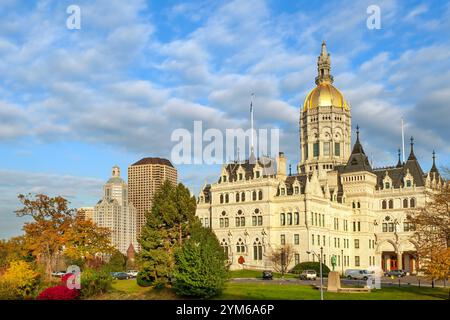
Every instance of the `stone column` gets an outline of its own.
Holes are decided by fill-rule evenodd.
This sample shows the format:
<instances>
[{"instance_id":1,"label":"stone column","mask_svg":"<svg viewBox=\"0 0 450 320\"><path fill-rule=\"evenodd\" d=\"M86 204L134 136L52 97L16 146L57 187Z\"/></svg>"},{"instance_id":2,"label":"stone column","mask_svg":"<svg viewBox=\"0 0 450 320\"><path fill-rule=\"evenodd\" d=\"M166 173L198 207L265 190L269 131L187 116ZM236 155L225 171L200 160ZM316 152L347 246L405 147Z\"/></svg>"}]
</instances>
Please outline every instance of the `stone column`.
<instances>
[{"instance_id":1,"label":"stone column","mask_svg":"<svg viewBox=\"0 0 450 320\"><path fill-rule=\"evenodd\" d=\"M397 257L397 269L399 270L403 269L403 265L402 260L403 252L399 251L398 250Z\"/></svg>"}]
</instances>

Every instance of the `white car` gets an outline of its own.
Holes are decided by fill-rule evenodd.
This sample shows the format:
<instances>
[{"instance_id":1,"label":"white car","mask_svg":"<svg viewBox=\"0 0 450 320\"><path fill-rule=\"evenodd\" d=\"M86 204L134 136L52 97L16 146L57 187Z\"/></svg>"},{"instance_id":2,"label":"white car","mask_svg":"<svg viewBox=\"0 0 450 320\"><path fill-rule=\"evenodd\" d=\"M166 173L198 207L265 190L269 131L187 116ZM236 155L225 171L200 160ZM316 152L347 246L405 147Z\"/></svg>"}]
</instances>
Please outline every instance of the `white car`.
<instances>
[{"instance_id":1,"label":"white car","mask_svg":"<svg viewBox=\"0 0 450 320\"><path fill-rule=\"evenodd\" d=\"M299 278L303 280L315 280L317 276L317 275L316 271L312 270L305 270L300 274Z\"/></svg>"},{"instance_id":2,"label":"white car","mask_svg":"<svg viewBox=\"0 0 450 320\"><path fill-rule=\"evenodd\" d=\"M130 270L126 272L130 277L135 278L137 277L138 271L136 270Z\"/></svg>"},{"instance_id":3,"label":"white car","mask_svg":"<svg viewBox=\"0 0 450 320\"><path fill-rule=\"evenodd\" d=\"M368 280L368 279L373 276L366 270L352 269L347 269L345 272L345 277L349 279L362 280Z\"/></svg>"},{"instance_id":4,"label":"white car","mask_svg":"<svg viewBox=\"0 0 450 320\"><path fill-rule=\"evenodd\" d=\"M67 272L63 272L59 271L61 272L52 272L52 276L57 277L63 277L66 273Z\"/></svg>"}]
</instances>

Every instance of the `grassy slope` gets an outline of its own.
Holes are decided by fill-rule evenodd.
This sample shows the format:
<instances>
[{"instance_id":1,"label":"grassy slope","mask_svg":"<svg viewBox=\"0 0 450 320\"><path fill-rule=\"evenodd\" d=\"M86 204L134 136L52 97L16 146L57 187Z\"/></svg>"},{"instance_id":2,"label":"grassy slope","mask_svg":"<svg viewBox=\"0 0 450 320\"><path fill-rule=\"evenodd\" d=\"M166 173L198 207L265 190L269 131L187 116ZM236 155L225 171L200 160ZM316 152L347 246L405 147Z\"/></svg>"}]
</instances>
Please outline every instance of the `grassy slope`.
<instances>
[{"instance_id":1,"label":"grassy slope","mask_svg":"<svg viewBox=\"0 0 450 320\"><path fill-rule=\"evenodd\" d=\"M223 293L218 299L248 299L301 300L317 300L321 297L318 290L310 286L298 285L281 285L268 282L257 283L227 283ZM390 287L380 290L376 290L370 293L325 293L325 300L417 300L448 299L448 289L435 288L401 287ZM164 300L179 299L170 289L162 289L158 290L150 288L143 288L138 286L135 280L122 280L114 282L112 292L102 296L97 297L97 299L106 299L110 300L123 299L133 299Z\"/></svg>"}]
</instances>

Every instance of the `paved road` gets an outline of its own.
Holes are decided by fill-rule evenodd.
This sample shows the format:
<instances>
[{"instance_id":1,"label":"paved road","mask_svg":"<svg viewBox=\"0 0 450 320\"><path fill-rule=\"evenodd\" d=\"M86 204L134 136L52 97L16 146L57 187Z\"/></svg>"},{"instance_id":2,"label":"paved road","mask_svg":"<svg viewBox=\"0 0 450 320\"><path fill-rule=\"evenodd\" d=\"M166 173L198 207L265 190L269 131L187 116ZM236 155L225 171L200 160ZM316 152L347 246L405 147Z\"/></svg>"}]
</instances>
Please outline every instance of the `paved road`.
<instances>
[{"instance_id":1,"label":"paved road","mask_svg":"<svg viewBox=\"0 0 450 320\"><path fill-rule=\"evenodd\" d=\"M414 276L408 276L401 278L396 278L382 277L381 281L381 285L386 287L391 286L407 286L411 285L418 286L431 287L431 281L427 279L423 278L419 278ZM237 282L244 282L251 283L267 281L271 283L281 284L314 285L320 285L320 279L316 279L315 281L309 280L301 280L293 278L266 280L259 278L235 278L230 281ZM358 286L363 287L367 282L362 280L357 280L341 279L341 284L349 286ZM444 283L443 281L435 281L435 287L449 287L448 283ZM327 278L324 278L324 284L327 285Z\"/></svg>"}]
</instances>

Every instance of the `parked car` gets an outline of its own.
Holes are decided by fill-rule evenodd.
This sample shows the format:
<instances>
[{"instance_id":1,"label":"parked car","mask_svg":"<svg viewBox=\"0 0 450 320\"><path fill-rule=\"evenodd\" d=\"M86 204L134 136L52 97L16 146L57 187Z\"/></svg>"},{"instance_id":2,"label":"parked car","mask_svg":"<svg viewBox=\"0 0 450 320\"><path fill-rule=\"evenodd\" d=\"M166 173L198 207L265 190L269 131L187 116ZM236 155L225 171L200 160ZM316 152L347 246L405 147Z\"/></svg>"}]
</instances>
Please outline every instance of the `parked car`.
<instances>
[{"instance_id":1,"label":"parked car","mask_svg":"<svg viewBox=\"0 0 450 320\"><path fill-rule=\"evenodd\" d=\"M136 270L128 270L126 273L132 278L136 278L138 273L138 271Z\"/></svg>"},{"instance_id":2,"label":"parked car","mask_svg":"<svg viewBox=\"0 0 450 320\"><path fill-rule=\"evenodd\" d=\"M112 272L111 275L113 279L122 280L129 279L131 278L127 273L123 272Z\"/></svg>"},{"instance_id":3,"label":"parked car","mask_svg":"<svg viewBox=\"0 0 450 320\"><path fill-rule=\"evenodd\" d=\"M65 272L59 271L57 272L52 272L52 276L57 277L62 277L67 273Z\"/></svg>"},{"instance_id":4,"label":"parked car","mask_svg":"<svg viewBox=\"0 0 450 320\"><path fill-rule=\"evenodd\" d=\"M386 271L385 276L390 277L392 277L393 276L398 278L406 276L406 272L403 270L391 270L387 272Z\"/></svg>"},{"instance_id":5,"label":"parked car","mask_svg":"<svg viewBox=\"0 0 450 320\"><path fill-rule=\"evenodd\" d=\"M267 271L263 271L262 279L263 278L265 280L271 280L273 279L273 275L272 271L266 270Z\"/></svg>"},{"instance_id":6,"label":"parked car","mask_svg":"<svg viewBox=\"0 0 450 320\"><path fill-rule=\"evenodd\" d=\"M316 271L312 270L304 270L299 276L300 279L305 280L315 280L317 278L317 274Z\"/></svg>"},{"instance_id":7,"label":"parked car","mask_svg":"<svg viewBox=\"0 0 450 320\"><path fill-rule=\"evenodd\" d=\"M373 276L366 270L354 269L347 269L344 274L346 278L350 279L361 280L366 280Z\"/></svg>"}]
</instances>

